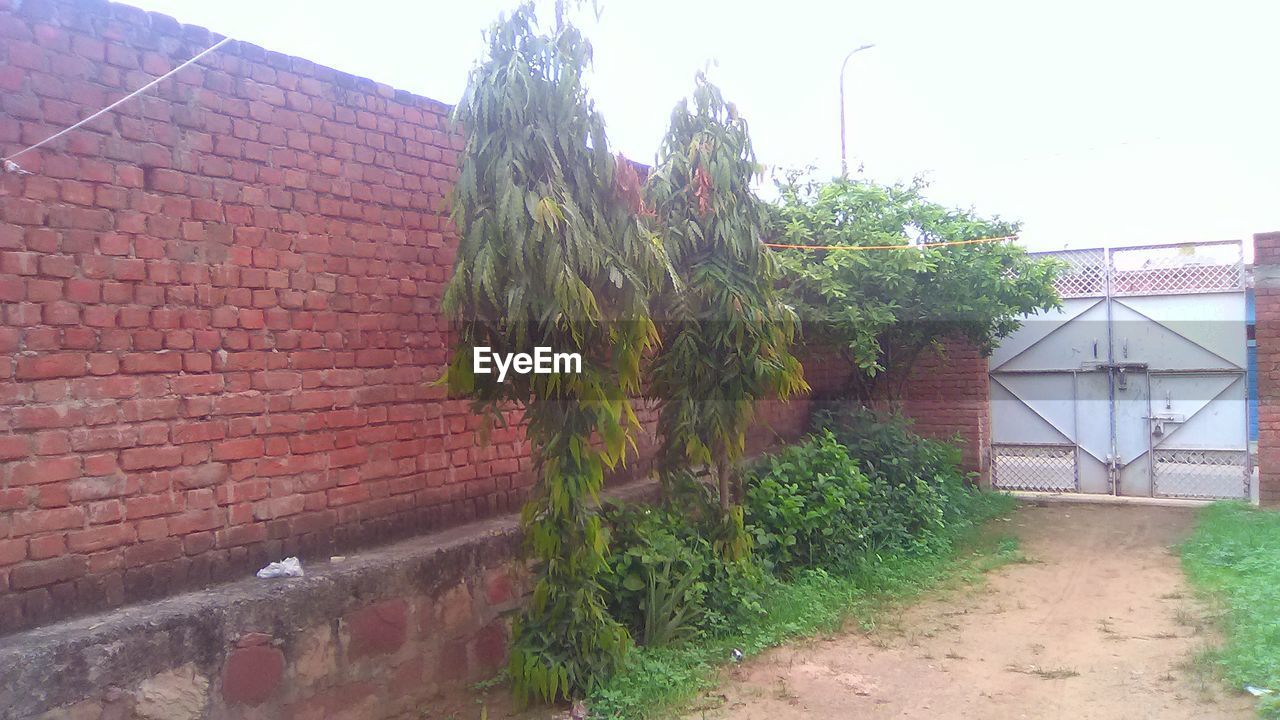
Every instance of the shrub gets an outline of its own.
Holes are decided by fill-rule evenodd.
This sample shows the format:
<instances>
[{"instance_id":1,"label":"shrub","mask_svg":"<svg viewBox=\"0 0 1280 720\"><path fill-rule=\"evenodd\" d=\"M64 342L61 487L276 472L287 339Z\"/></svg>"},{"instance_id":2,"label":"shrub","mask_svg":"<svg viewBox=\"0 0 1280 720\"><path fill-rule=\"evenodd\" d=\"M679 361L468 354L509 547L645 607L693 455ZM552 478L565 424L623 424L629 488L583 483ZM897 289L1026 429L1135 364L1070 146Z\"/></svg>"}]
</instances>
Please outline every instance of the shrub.
<instances>
[{"instance_id":1,"label":"shrub","mask_svg":"<svg viewBox=\"0 0 1280 720\"><path fill-rule=\"evenodd\" d=\"M911 432L909 422L900 416L878 414L864 408L837 407L821 409L814 416L814 426L833 434L870 479L867 528L869 547L872 551L906 550L940 541L945 526L964 517L971 494L966 489L967 474L961 469L961 450L954 444L925 438Z\"/></svg>"},{"instance_id":2,"label":"shrub","mask_svg":"<svg viewBox=\"0 0 1280 720\"><path fill-rule=\"evenodd\" d=\"M765 581L761 569L748 559L731 561L713 547L709 530L695 517L660 507L634 506L610 506L604 512L605 524L610 533L610 572L602 582L611 615L626 626L643 645L662 645L683 639L717 635L741 621L762 612L760 600Z\"/></svg>"},{"instance_id":3,"label":"shrub","mask_svg":"<svg viewBox=\"0 0 1280 720\"><path fill-rule=\"evenodd\" d=\"M853 572L866 562L882 559L886 554L923 552L946 549L949 525L967 522L972 495L966 488L960 450L953 444L919 437L901 417L881 416L863 409L824 409L815 414L816 434L805 442L787 448L759 462L748 475L746 523L758 548L757 558L766 569L786 576L801 568L818 568L841 573Z\"/></svg>"},{"instance_id":4,"label":"shrub","mask_svg":"<svg viewBox=\"0 0 1280 720\"><path fill-rule=\"evenodd\" d=\"M752 536L764 568L786 574L798 568L837 568L859 551L868 482L857 463L831 432L824 432L801 444L791 446L763 460L750 472L746 497L748 531Z\"/></svg>"}]
</instances>

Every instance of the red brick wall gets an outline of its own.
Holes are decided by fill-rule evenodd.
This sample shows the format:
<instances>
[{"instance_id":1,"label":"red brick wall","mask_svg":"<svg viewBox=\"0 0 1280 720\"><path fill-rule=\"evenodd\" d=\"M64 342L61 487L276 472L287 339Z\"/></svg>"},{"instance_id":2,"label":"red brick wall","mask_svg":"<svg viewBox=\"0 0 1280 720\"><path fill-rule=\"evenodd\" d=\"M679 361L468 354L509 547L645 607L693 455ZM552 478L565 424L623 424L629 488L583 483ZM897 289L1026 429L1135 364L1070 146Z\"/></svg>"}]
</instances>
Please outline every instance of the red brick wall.
<instances>
[{"instance_id":1,"label":"red brick wall","mask_svg":"<svg viewBox=\"0 0 1280 720\"><path fill-rule=\"evenodd\" d=\"M989 379L987 358L963 340L948 343L943 353L927 352L916 363L902 396L902 413L913 419L915 430L924 436L949 440L959 435L962 439L965 469L978 473L984 482L987 478L989 437Z\"/></svg>"},{"instance_id":2,"label":"red brick wall","mask_svg":"<svg viewBox=\"0 0 1280 720\"><path fill-rule=\"evenodd\" d=\"M429 385L444 364L448 339L437 306L454 257L444 205L462 139L447 128L447 105L243 43L231 43L135 102L19 160L32 175L0 177L0 631L242 575L271 559L294 553L318 555L515 508L531 481L527 443L515 427L478 438L479 419ZM0 2L0 152L14 153L102 107L217 41L209 32L124 6L92 2ZM754 448L803 430L808 405L762 407Z\"/></svg>"},{"instance_id":3,"label":"red brick wall","mask_svg":"<svg viewBox=\"0 0 1280 720\"><path fill-rule=\"evenodd\" d=\"M900 413L911 419L913 430L923 436L949 441L959 438L963 453L963 464L966 471L976 473L983 484L988 480L989 416L989 388L988 359L963 338L944 341L942 351L926 350L919 356L904 383L892 371L881 378L876 391L880 399L872 403L877 410ZM841 393L851 375L847 362L834 355L824 355L805 359L806 376L818 396ZM887 400L890 387L899 393L895 401Z\"/></svg>"},{"instance_id":4,"label":"red brick wall","mask_svg":"<svg viewBox=\"0 0 1280 720\"><path fill-rule=\"evenodd\" d=\"M444 203L462 141L446 127L447 105L246 44L233 42L136 101L18 160L32 175L0 175L0 630L240 575L272 558L301 551L316 554L513 508L530 480L527 444L516 430L498 430L482 443L466 404L428 386L443 365L448 341L437 307L453 261ZM118 4L0 1L0 151L7 156L106 105L218 40L204 30Z\"/></svg>"},{"instance_id":5,"label":"red brick wall","mask_svg":"<svg viewBox=\"0 0 1280 720\"><path fill-rule=\"evenodd\" d=\"M1254 260L1258 401L1258 444L1259 490L1261 502L1271 505L1280 503L1280 232L1254 234L1255 255Z\"/></svg>"},{"instance_id":6,"label":"red brick wall","mask_svg":"<svg viewBox=\"0 0 1280 720\"><path fill-rule=\"evenodd\" d=\"M747 432L747 454L756 454L781 442L798 437L808 431L814 399L822 397L826 394L843 386L849 374L849 367L834 354L811 349L801 350L799 356L803 363L805 378L811 389L811 395L792 398L786 401L770 400L757 403L752 425Z\"/></svg>"},{"instance_id":7,"label":"red brick wall","mask_svg":"<svg viewBox=\"0 0 1280 720\"><path fill-rule=\"evenodd\" d=\"M18 160L33 175L0 174L0 632L248 574L267 561L291 554L315 557L516 508L531 482L529 446L516 426L479 436L480 420L430 384L444 364L449 340L438 306L454 257L444 204L462 140L447 127L447 105L244 43L231 43L139 99ZM157 14L93 0L0 1L0 154L11 154L103 107L216 42L217 36ZM805 430L810 401L762 404L750 440L753 451ZM810 362L809 379L820 388L834 371ZM941 400L916 408L930 417L949 413Z\"/></svg>"}]
</instances>

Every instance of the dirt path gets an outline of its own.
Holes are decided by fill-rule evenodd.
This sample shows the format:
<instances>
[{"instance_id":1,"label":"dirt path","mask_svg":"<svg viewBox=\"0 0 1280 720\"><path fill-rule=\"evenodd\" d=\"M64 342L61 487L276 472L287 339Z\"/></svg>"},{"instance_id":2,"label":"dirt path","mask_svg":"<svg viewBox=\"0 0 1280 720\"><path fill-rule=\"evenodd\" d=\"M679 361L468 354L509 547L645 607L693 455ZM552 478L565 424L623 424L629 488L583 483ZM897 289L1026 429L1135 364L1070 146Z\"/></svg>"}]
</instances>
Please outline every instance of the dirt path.
<instances>
[{"instance_id":1,"label":"dirt path","mask_svg":"<svg viewBox=\"0 0 1280 720\"><path fill-rule=\"evenodd\" d=\"M689 717L784 720L788 718L969 718L1158 719L1253 718L1252 703L1241 694L1229 694L1189 664L1190 659L1211 640L1201 621L1202 609L1190 599L1176 557L1169 549L1191 530L1194 512L1182 508L1053 504L1025 507L1005 524L1020 540L1028 561L996 570L984 585L916 605L887 618L872 634L854 630L830 639L779 648L727 672L718 709L693 712Z\"/></svg>"}]
</instances>

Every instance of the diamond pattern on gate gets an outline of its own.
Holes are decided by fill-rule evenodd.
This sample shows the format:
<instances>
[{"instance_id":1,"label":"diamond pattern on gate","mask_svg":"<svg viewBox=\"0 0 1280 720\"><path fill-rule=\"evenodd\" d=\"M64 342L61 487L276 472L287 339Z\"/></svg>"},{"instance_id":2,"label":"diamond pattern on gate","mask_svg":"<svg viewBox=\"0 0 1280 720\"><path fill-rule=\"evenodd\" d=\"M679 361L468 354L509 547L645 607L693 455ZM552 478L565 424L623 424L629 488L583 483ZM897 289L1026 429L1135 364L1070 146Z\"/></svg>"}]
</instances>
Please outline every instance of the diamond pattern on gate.
<instances>
[{"instance_id":1,"label":"diamond pattern on gate","mask_svg":"<svg viewBox=\"0 0 1280 720\"><path fill-rule=\"evenodd\" d=\"M1204 499L1209 498L1224 498L1247 499L1249 495L1249 478L1247 464L1247 450L1155 449L1154 494L1160 497Z\"/></svg>"},{"instance_id":2,"label":"diamond pattern on gate","mask_svg":"<svg viewBox=\"0 0 1280 720\"><path fill-rule=\"evenodd\" d=\"M1113 295L1121 296L1179 294L1236 291L1242 289L1245 277L1243 264L1242 247L1238 241L1185 244L1173 246L1153 246L1113 249L1111 253L1111 278Z\"/></svg>"},{"instance_id":3,"label":"diamond pattern on gate","mask_svg":"<svg viewBox=\"0 0 1280 720\"><path fill-rule=\"evenodd\" d=\"M1078 490L1075 461L1075 447L1068 445L1026 445L992 444L992 485L1003 490L1015 490L1061 492L1074 492Z\"/></svg>"},{"instance_id":4,"label":"diamond pattern on gate","mask_svg":"<svg viewBox=\"0 0 1280 720\"><path fill-rule=\"evenodd\" d=\"M1065 298L1080 297L1099 297L1106 294L1106 259L1105 250L1099 249L1068 250L1033 254L1037 257L1051 257L1066 263L1067 267L1061 272L1055 282L1055 286L1060 296Z\"/></svg>"}]
</instances>

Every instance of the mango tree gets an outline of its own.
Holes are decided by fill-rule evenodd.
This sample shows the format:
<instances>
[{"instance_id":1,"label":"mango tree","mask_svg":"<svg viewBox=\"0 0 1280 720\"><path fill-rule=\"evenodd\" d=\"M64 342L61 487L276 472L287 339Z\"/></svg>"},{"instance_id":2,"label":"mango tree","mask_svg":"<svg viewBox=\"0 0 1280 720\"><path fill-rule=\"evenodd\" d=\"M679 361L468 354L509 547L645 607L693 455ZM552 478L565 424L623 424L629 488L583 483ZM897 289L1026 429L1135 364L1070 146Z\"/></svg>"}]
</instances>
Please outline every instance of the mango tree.
<instances>
[{"instance_id":1,"label":"mango tree","mask_svg":"<svg viewBox=\"0 0 1280 720\"><path fill-rule=\"evenodd\" d=\"M772 236L779 243L838 249L783 250L778 253L784 295L800 314L806 342L839 350L853 367L849 384L838 393L866 403L898 400L917 360L927 351L943 349L948 339L963 339L985 353L1020 326L1022 315L1054 308L1061 304L1053 285L1059 265L1054 261L1036 259L1015 243L1005 241L921 248L916 245L1015 236L1019 224L945 206L925 198L923 182L887 185L841 178L819 184L793 176L781 184L781 200L774 208ZM860 247L886 247L902 249L856 250Z\"/></svg>"}]
</instances>

